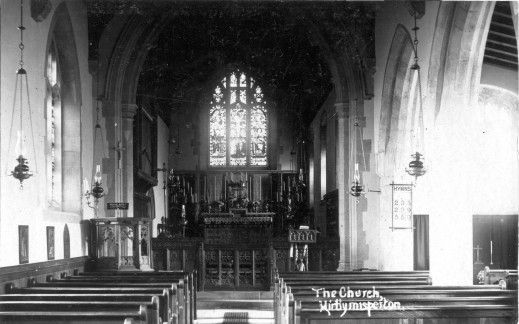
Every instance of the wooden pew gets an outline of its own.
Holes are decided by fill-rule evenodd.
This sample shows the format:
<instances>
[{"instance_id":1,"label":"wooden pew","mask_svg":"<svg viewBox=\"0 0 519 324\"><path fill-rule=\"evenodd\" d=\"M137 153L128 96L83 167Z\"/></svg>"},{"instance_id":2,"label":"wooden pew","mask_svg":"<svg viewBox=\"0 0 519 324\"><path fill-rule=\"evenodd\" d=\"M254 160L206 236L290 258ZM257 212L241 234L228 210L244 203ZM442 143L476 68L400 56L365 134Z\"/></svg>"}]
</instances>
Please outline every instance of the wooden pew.
<instances>
[{"instance_id":1,"label":"wooden pew","mask_svg":"<svg viewBox=\"0 0 519 324\"><path fill-rule=\"evenodd\" d=\"M449 303L430 305L420 305L408 307L403 310L379 311L372 310L369 318L366 310L348 310L347 315L341 316L341 312L332 312L330 316L325 312L321 312L318 308L303 308L300 303L296 301L295 316L295 323L299 323L304 324L322 321L328 324L338 323L344 323L347 319L349 323L364 323L369 320L375 323L402 323L403 319L407 324L420 323L453 324L487 323L500 324L508 324L517 323L516 315L517 307L510 305L474 305L470 304L460 305L454 305Z\"/></svg>"},{"instance_id":2,"label":"wooden pew","mask_svg":"<svg viewBox=\"0 0 519 324\"><path fill-rule=\"evenodd\" d=\"M168 278L183 279L186 287L186 298L189 302L190 307L187 310L187 315L192 323L196 318L196 293L198 290L198 282L197 271L195 270L191 272L175 271L156 271L152 272L134 271L123 271L119 272L115 271L85 272L78 273L78 276L67 277L67 279L82 277L94 278L97 279L102 280L106 278L120 278L118 280L123 280L123 278L149 278L154 281L160 280L163 278Z\"/></svg>"},{"instance_id":3,"label":"wooden pew","mask_svg":"<svg viewBox=\"0 0 519 324\"><path fill-rule=\"evenodd\" d=\"M134 312L115 311L107 312L100 312L96 311L92 312L67 312L59 311L49 312L27 311L4 311L0 312L0 323L11 324L68 324L72 323L77 324L90 324L94 323L99 324L147 324L147 318L146 309L143 305L138 311Z\"/></svg>"},{"instance_id":4,"label":"wooden pew","mask_svg":"<svg viewBox=\"0 0 519 324\"><path fill-rule=\"evenodd\" d=\"M163 296L159 296L152 294L5 294L0 296L0 306L4 302L26 303L29 302L57 302L78 303L93 302L93 301L101 303L112 302L126 302L141 303L152 302L155 298L157 302L157 308L158 318L160 323L168 322L171 323L171 311L168 306L170 306L164 300ZM63 307L64 311L68 307Z\"/></svg>"},{"instance_id":5,"label":"wooden pew","mask_svg":"<svg viewBox=\"0 0 519 324\"><path fill-rule=\"evenodd\" d=\"M16 287L12 284L6 284L6 291L7 295L12 294L21 294L28 295L41 294L64 295L74 294L87 295L113 295L113 298L117 298L120 295L153 295L159 297L159 303L163 309L162 314L166 316L165 320L171 323L175 323L178 322L177 316L178 316L177 310L178 308L176 296L175 297L176 291L171 291L168 289L163 288L115 287Z\"/></svg>"},{"instance_id":6,"label":"wooden pew","mask_svg":"<svg viewBox=\"0 0 519 324\"><path fill-rule=\"evenodd\" d=\"M489 267L484 267L484 281L485 285L492 284L498 284L502 280L506 282L508 286L514 286L513 281L516 281L518 272L517 269L489 269ZM515 287L517 287L517 283L515 283Z\"/></svg>"},{"instance_id":7,"label":"wooden pew","mask_svg":"<svg viewBox=\"0 0 519 324\"><path fill-rule=\"evenodd\" d=\"M159 301L158 297L154 296L145 302L139 301L120 301L116 300L108 301L100 301L96 299L88 301L58 301L26 300L22 302L18 301L0 301L0 313L5 312L71 312L75 313L92 312L139 312L144 306L146 317L145 324L161 324L159 313Z\"/></svg>"},{"instance_id":8,"label":"wooden pew","mask_svg":"<svg viewBox=\"0 0 519 324\"><path fill-rule=\"evenodd\" d=\"M185 318L180 322L187 323L192 323L196 317L196 293L194 285L193 273L184 273L180 272L167 275L154 276L155 272L140 272L139 275L127 275L119 275L116 273L111 273L100 276L89 276L85 275L75 276L68 276L63 279L54 279L50 282L59 284L66 283L66 285L73 283L79 283L78 286L84 285L84 283L89 283L89 286L108 284L115 284L119 285L132 284L146 284L155 285L160 283L165 284L177 282L177 290L179 318Z\"/></svg>"},{"instance_id":9,"label":"wooden pew","mask_svg":"<svg viewBox=\"0 0 519 324\"><path fill-rule=\"evenodd\" d=\"M131 284L148 284L153 285L161 283L164 284L177 284L177 296L179 299L179 308L182 309L185 307L186 321L192 321L191 317L194 310L194 298L192 297L195 293L193 290L192 279L189 275L169 276L161 276L157 277L149 276L132 276L124 275L120 276L115 274L108 276L68 276L63 279L54 279L49 282L60 284L64 282L68 284L73 283L80 283L74 286L84 285L85 282L92 286L99 284L116 284L120 285Z\"/></svg>"},{"instance_id":10,"label":"wooden pew","mask_svg":"<svg viewBox=\"0 0 519 324\"><path fill-rule=\"evenodd\" d=\"M404 320L408 323L425 323L430 318L432 323L472 323L476 321L489 319L494 323L514 323L517 319L517 291L503 290L498 285L486 286L452 286L444 287L425 285L410 285L402 281L398 284L389 280L382 274L377 275L384 280L369 276L364 277L358 282L350 280L355 275L349 273L341 277L346 281L340 281L333 277L327 282L320 273L313 282L308 274L298 275L290 275L286 278L279 276L275 278L275 316L277 323L313 323L321 321L328 323L343 323L346 319L354 323L372 323L400 323ZM341 298L340 290L343 286L352 290L367 290L374 289L388 301L394 304L402 305L404 309L395 309L390 311L372 309L368 317L366 309L349 310L342 318L343 311L333 311L327 312L322 306L333 308L330 304ZM343 289L342 293L345 298L339 302L351 302L355 305L374 301L366 296L349 298L344 295L347 291ZM321 293L319 299L313 289L326 288L329 293L325 298ZM307 280L298 280L304 276ZM335 296L330 292L336 290ZM367 285L368 282L376 285Z\"/></svg>"}]
</instances>

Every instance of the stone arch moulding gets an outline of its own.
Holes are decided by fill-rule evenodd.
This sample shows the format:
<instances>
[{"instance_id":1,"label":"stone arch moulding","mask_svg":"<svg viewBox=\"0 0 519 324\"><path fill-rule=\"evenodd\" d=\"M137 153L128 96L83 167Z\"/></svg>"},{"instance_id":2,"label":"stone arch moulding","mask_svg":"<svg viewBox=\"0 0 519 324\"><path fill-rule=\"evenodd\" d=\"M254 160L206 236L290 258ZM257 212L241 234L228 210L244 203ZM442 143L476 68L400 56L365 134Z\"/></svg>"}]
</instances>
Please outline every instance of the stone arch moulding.
<instances>
[{"instance_id":1,"label":"stone arch moulding","mask_svg":"<svg viewBox=\"0 0 519 324\"><path fill-rule=\"evenodd\" d=\"M62 211L80 214L81 208L81 173L82 167L80 162L81 160L81 113L82 97L79 66L75 36L70 16L67 8L66 3L61 3L57 8L52 18L50 31L47 40L47 54L53 38L56 45L61 74L62 86L61 84L62 118L62 165L63 170L62 177L62 187L67 189L62 192ZM44 57L44 65L48 57Z\"/></svg>"},{"instance_id":2,"label":"stone arch moulding","mask_svg":"<svg viewBox=\"0 0 519 324\"><path fill-rule=\"evenodd\" d=\"M434 34L433 45L431 49L428 76L429 83L428 87L429 98L425 107L434 106L434 121L438 116L441 109L445 109L448 103L456 102L458 107L461 102L466 106L477 102L477 96L481 73L484 51L495 2L490 1L478 2L470 2L440 3Z\"/></svg>"},{"instance_id":3,"label":"stone arch moulding","mask_svg":"<svg viewBox=\"0 0 519 324\"><path fill-rule=\"evenodd\" d=\"M398 140L400 130L401 120L406 117L405 103L409 91L409 63L413 55L414 51L411 37L408 30L402 25L398 25L395 31L388 56L384 78L381 100L379 141L378 148L379 153L385 153L385 161L391 163L396 161L397 149L396 143ZM384 170L378 170L379 173ZM385 163L379 166L387 164Z\"/></svg>"},{"instance_id":4,"label":"stone arch moulding","mask_svg":"<svg viewBox=\"0 0 519 324\"><path fill-rule=\"evenodd\" d=\"M136 94L140 71L152 43L160 33L160 29L167 24L163 22L172 17L171 13L165 11L158 19L130 13L116 17L108 25L100 39L99 46L99 59L101 69L99 73L101 80L99 97L103 97L103 116L107 119L107 123L122 124L119 128L109 127L106 132L106 139L111 147L117 147L121 144L124 165L119 164L118 152L114 150L109 151L109 156L103 159L103 172L113 176L113 181L107 181L112 185L108 187L108 194L106 198L115 201L127 201L132 205L134 193L132 184L133 180L133 135L132 130L133 118L136 111ZM133 217L133 210L128 210L126 217ZM103 44L107 44L112 50L103 50ZM126 170L118 173L119 169ZM116 27L114 30L110 26Z\"/></svg>"},{"instance_id":5,"label":"stone arch moulding","mask_svg":"<svg viewBox=\"0 0 519 324\"><path fill-rule=\"evenodd\" d=\"M344 74L343 74L341 69L330 46L327 43L315 24L309 22L307 26L309 33L310 42L318 45L321 49L333 77L333 81L335 94L336 102L346 102L348 95L348 83Z\"/></svg>"}]
</instances>

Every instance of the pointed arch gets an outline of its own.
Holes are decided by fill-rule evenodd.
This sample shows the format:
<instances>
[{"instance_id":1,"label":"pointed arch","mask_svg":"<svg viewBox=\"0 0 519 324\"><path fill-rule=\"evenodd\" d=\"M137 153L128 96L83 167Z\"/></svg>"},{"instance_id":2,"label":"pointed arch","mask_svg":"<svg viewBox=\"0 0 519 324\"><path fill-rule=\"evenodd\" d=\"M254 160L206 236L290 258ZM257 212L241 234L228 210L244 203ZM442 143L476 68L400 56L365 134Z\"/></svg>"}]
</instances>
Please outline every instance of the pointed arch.
<instances>
[{"instance_id":1,"label":"pointed arch","mask_svg":"<svg viewBox=\"0 0 519 324\"><path fill-rule=\"evenodd\" d=\"M66 3L61 3L57 8L52 20L47 46L47 55L45 59L45 66L56 64L60 82L51 86L50 100L47 100L47 139L46 143L48 152L52 152L52 128L60 138L53 143L60 143L60 148L56 152L55 161L47 159L47 169L52 168L52 164L59 168L59 172L55 170L47 173L48 183L52 183L52 175L57 176L56 193L60 197L49 197L55 203L50 206L61 211L79 213L81 209L81 162L81 135L81 112L82 98L80 73L75 36L71 20ZM53 127L48 125L53 121L50 117L52 102L54 102L54 113L59 114ZM47 80L53 81L51 75L46 75Z\"/></svg>"},{"instance_id":2,"label":"pointed arch","mask_svg":"<svg viewBox=\"0 0 519 324\"><path fill-rule=\"evenodd\" d=\"M398 121L400 117L400 109L402 102L402 94L404 90L405 79L408 72L409 63L413 53L412 39L408 31L404 26L399 24L396 29L394 34L389 53L385 71L381 101L382 105L380 120L379 146L383 151L387 151L390 140L392 136L396 136Z\"/></svg>"}]
</instances>

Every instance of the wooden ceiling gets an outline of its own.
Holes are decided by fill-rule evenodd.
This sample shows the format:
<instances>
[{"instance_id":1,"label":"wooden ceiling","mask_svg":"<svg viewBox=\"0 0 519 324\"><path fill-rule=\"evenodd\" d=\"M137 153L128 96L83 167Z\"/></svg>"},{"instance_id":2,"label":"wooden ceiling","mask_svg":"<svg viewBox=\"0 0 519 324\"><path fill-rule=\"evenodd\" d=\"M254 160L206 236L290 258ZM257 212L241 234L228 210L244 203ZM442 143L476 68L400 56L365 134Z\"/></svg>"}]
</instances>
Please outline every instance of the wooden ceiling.
<instances>
[{"instance_id":1,"label":"wooden ceiling","mask_svg":"<svg viewBox=\"0 0 519 324\"><path fill-rule=\"evenodd\" d=\"M509 69L518 70L518 58L517 41L515 33L510 5L508 1L500 2L496 2L496 3L489 30L484 57L484 62L501 66Z\"/></svg>"}]
</instances>

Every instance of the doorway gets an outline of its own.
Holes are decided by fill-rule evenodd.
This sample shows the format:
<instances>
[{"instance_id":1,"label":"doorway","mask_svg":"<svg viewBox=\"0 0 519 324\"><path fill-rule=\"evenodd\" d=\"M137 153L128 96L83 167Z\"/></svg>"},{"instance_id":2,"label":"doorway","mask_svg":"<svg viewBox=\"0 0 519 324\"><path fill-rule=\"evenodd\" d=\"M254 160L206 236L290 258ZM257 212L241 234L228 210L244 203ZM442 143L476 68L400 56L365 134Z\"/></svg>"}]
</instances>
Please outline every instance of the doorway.
<instances>
[{"instance_id":1,"label":"doorway","mask_svg":"<svg viewBox=\"0 0 519 324\"><path fill-rule=\"evenodd\" d=\"M474 284L478 284L477 275L486 265L491 269L517 269L518 237L518 215L473 215L473 280Z\"/></svg>"}]
</instances>

